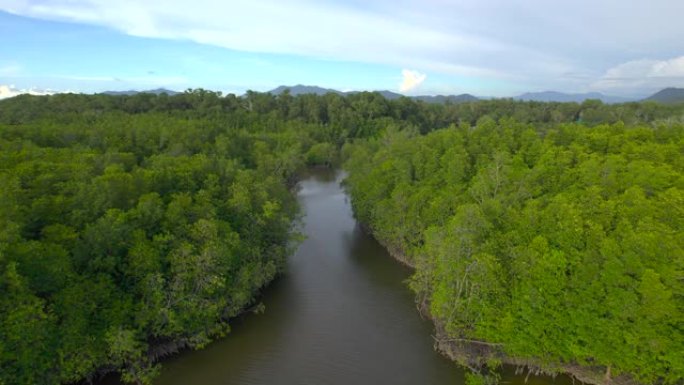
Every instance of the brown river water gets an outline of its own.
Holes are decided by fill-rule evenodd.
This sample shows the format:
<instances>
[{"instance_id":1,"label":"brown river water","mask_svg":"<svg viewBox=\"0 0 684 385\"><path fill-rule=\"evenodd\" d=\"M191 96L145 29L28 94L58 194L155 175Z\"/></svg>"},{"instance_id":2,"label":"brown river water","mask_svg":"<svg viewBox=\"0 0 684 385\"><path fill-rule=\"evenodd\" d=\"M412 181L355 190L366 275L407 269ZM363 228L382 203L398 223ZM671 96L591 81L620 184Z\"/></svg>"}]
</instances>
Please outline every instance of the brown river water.
<instances>
[{"instance_id":1,"label":"brown river water","mask_svg":"<svg viewBox=\"0 0 684 385\"><path fill-rule=\"evenodd\" d=\"M362 231L353 218L348 198L340 185L343 173L326 170L313 170L300 183L298 196L305 214L302 232L308 237L289 260L285 274L270 285L263 295L264 314L248 314L233 321L231 334L200 351L186 351L164 361L161 374L154 385L383 385L464 384L464 370L434 350L432 321L422 319L415 307L413 295L404 282L412 272L393 259L373 238ZM554 384L565 385L573 382L563 375L556 378L531 376L526 384L533 385ZM501 384L523 384L525 376L513 374L510 368L503 371ZM111 378L102 383L115 383Z\"/></svg>"}]
</instances>

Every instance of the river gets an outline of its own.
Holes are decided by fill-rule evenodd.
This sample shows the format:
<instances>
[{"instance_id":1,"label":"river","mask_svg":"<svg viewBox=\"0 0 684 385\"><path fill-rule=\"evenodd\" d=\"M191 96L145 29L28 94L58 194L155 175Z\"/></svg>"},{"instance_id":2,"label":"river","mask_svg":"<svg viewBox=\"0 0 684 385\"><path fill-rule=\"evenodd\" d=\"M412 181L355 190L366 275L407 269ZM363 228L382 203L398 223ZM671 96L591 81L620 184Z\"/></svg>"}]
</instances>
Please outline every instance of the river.
<instances>
[{"instance_id":1,"label":"river","mask_svg":"<svg viewBox=\"0 0 684 385\"><path fill-rule=\"evenodd\" d=\"M305 214L303 231L307 238L289 260L286 273L266 289L262 299L265 306L264 314L250 314L233 321L231 334L199 351L187 351L164 361L161 375L154 385L268 385L397 385L464 384L464 370L433 350L432 326L431 321L422 319L415 307L412 294L404 283L411 273L409 269L392 259L374 239L362 231L353 218L347 197L340 186L342 173L324 170L313 170L301 181L298 196ZM524 377L505 373L502 379L504 383L522 383ZM548 377L532 377L527 384L549 384L555 381ZM556 384L569 384L567 377L558 377Z\"/></svg>"}]
</instances>

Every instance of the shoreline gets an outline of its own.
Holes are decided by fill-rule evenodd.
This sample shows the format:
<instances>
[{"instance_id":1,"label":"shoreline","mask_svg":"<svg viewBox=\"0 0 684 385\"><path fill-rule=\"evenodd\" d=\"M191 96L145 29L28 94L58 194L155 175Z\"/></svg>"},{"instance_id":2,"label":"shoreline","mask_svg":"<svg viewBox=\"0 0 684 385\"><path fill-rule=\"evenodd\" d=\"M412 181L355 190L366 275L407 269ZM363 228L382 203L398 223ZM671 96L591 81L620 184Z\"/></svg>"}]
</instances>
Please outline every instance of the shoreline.
<instances>
[{"instance_id":1,"label":"shoreline","mask_svg":"<svg viewBox=\"0 0 684 385\"><path fill-rule=\"evenodd\" d=\"M159 364L165 360L187 351L202 350L205 346L196 349L191 343L192 336L185 336L173 339L160 339L156 341L148 341L149 347L145 356L149 361L152 366ZM254 296L254 300L250 302L236 314L221 320L228 324L228 329L225 335L214 335L207 345L214 343L223 338L228 338L231 332L230 322L252 314L258 314L263 311L263 304L261 300L265 291L275 282L282 277L279 271L273 278L258 289ZM96 384L107 379L111 376L116 376L118 382L123 383L120 379L120 367L109 365L98 368L93 372L79 380L68 384L74 385L87 384Z\"/></svg>"},{"instance_id":2,"label":"shoreline","mask_svg":"<svg viewBox=\"0 0 684 385\"><path fill-rule=\"evenodd\" d=\"M159 364L169 358L189 350L200 350L193 347L191 340L192 336L181 336L177 338L153 340L148 341L148 349L145 355L152 366ZM220 339L229 337L231 331L230 322L250 314L263 312L263 304L261 300L265 290L269 289L282 275L286 261L293 255L295 248L290 253L282 258L283 266L279 266L274 276L254 292L252 301L248 302L237 314L223 318L219 321L228 324L228 330L223 336L214 334L209 344L216 342ZM110 365L106 365L99 368L72 384L92 384L103 380L110 376L118 375L121 368ZM297 171L292 177L285 180L285 186L296 199L298 192L299 183L310 170L337 170L333 167L321 165L305 167ZM301 223L301 211L292 221L293 230L296 234Z\"/></svg>"},{"instance_id":3,"label":"shoreline","mask_svg":"<svg viewBox=\"0 0 684 385\"><path fill-rule=\"evenodd\" d=\"M568 376L574 381L590 385L642 385L627 374L621 374L614 377L610 376L610 368L584 366L577 364L561 364L553 369L545 368L533 359L526 359L507 356L500 348L501 344L482 341L463 339L456 339L449 337L440 323L431 315L427 304L423 303L416 306L420 314L433 323L435 332L433 336L435 343L434 347L439 353L462 366L478 373L483 369L487 369L487 362L491 360L514 367L516 374L523 374L527 371L525 383L530 375L544 375L554 377L560 374L564 374ZM415 271L415 267L408 259L403 251L389 245L385 242L377 238L368 225L359 223L361 229L376 240L387 252L393 259Z\"/></svg>"}]
</instances>

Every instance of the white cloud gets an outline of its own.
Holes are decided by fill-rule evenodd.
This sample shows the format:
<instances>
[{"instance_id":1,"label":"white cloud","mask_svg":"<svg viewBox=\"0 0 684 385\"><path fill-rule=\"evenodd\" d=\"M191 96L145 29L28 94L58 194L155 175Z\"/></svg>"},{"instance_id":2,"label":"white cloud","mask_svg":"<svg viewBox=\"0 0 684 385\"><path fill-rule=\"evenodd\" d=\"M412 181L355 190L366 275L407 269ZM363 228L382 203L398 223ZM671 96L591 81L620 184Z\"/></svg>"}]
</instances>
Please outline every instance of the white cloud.
<instances>
[{"instance_id":1,"label":"white cloud","mask_svg":"<svg viewBox=\"0 0 684 385\"><path fill-rule=\"evenodd\" d=\"M293 0L285 2L278 0L259 0L239 2L217 2L213 0L145 0L49 0L37 2L33 0L0 0L0 8L12 13L42 19L67 21L106 26L131 35L156 38L183 39L248 52L294 54L325 59L379 63L402 67L417 67L442 73L466 76L509 76L486 58L498 53L517 51L543 64L551 60L527 48L452 27L445 28L411 16L422 9L421 2L406 4L400 9L393 3L381 1L375 4L381 11L337 1Z\"/></svg>"},{"instance_id":2,"label":"white cloud","mask_svg":"<svg viewBox=\"0 0 684 385\"><path fill-rule=\"evenodd\" d=\"M629 7L616 0L580 0L560 2L544 0L376 0L369 2L337 0L261 0L239 1L191 0L0 0L0 10L28 17L98 25L136 36L194 41L241 51L301 55L317 58L391 65L395 68L420 68L433 76L443 74L486 80L467 83L482 87L489 81L520 85L527 88L553 88L565 91L599 87L618 90L628 88L611 87L604 73L606 64L646 57L674 57L682 54L684 1L664 0L630 2ZM666 63L663 68L649 68L662 75L648 77L649 84L662 84L665 77L678 78L679 63ZM567 74L588 74L585 80Z\"/></svg>"},{"instance_id":3,"label":"white cloud","mask_svg":"<svg viewBox=\"0 0 684 385\"><path fill-rule=\"evenodd\" d=\"M631 93L641 93L654 91L662 88L674 86L684 86L684 55L667 60L653 60L645 59L626 62L618 65L607 70L601 78L592 85L593 89L610 92Z\"/></svg>"},{"instance_id":4,"label":"white cloud","mask_svg":"<svg viewBox=\"0 0 684 385\"><path fill-rule=\"evenodd\" d=\"M57 92L50 90L42 90L33 88L29 89L19 89L11 85L0 85L0 99L10 98L16 96L23 94L40 95L49 95Z\"/></svg>"},{"instance_id":5,"label":"white cloud","mask_svg":"<svg viewBox=\"0 0 684 385\"><path fill-rule=\"evenodd\" d=\"M680 56L680 57L669 60L657 62L653 64L651 71L648 76L665 77L677 77L684 78L684 56Z\"/></svg>"},{"instance_id":6,"label":"white cloud","mask_svg":"<svg viewBox=\"0 0 684 385\"><path fill-rule=\"evenodd\" d=\"M399 87L400 92L408 92L418 87L424 82L427 77L427 75L414 70L402 69L402 75L403 79Z\"/></svg>"}]
</instances>

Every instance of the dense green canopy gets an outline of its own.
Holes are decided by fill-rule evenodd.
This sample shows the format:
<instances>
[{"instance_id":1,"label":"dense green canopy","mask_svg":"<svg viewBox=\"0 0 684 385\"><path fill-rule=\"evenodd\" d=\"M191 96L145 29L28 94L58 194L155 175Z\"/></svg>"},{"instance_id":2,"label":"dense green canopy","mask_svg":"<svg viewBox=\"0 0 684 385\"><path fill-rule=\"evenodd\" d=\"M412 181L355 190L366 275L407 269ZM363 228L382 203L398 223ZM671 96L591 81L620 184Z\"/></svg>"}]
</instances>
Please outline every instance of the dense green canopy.
<instances>
[{"instance_id":1,"label":"dense green canopy","mask_svg":"<svg viewBox=\"0 0 684 385\"><path fill-rule=\"evenodd\" d=\"M136 115L113 111L96 114L58 114L0 128L0 293L0 384L52 384L77 381L100 369L119 368L125 381L148 381L158 369L150 360L150 355L185 346L199 347L228 331L227 319L238 314L281 268L296 239L292 223L299 211L288 184L303 161L301 133L286 129L278 131L213 124L209 117L187 118L152 112Z\"/></svg>"},{"instance_id":2,"label":"dense green canopy","mask_svg":"<svg viewBox=\"0 0 684 385\"><path fill-rule=\"evenodd\" d=\"M350 187L357 216L391 247L405 251L418 268L412 285L451 334L502 342L511 355L536 357L552 363L561 361L613 366L651 382L660 379L671 383L682 376L682 124L682 106L635 103L614 106L595 101L562 104L498 100L456 104L427 104L406 98L390 101L378 94L278 96L249 92L243 98L195 89L175 96L144 94L129 96L89 95L20 96L0 102L0 384L54 384L78 381L102 371L118 370L126 381L148 382L159 369L153 358L181 347L200 347L228 331L228 320L241 312L279 271L299 236L292 230L299 211L291 190L301 166L337 164L342 145L350 156ZM461 127L432 132L454 124Z\"/></svg>"},{"instance_id":3,"label":"dense green canopy","mask_svg":"<svg viewBox=\"0 0 684 385\"><path fill-rule=\"evenodd\" d=\"M626 372L645 383L680 384L684 375L684 158L684 124L664 123L626 128L622 123L589 127L579 124L564 124L542 129L508 120L483 119L475 126L452 127L415 138L402 132L346 149L350 153L348 187L357 219L368 225L376 237L396 253L402 253L417 269L410 283L422 303L451 340L482 340L500 345L509 357L524 358L551 371L566 363L610 368L613 375Z\"/></svg>"}]
</instances>

